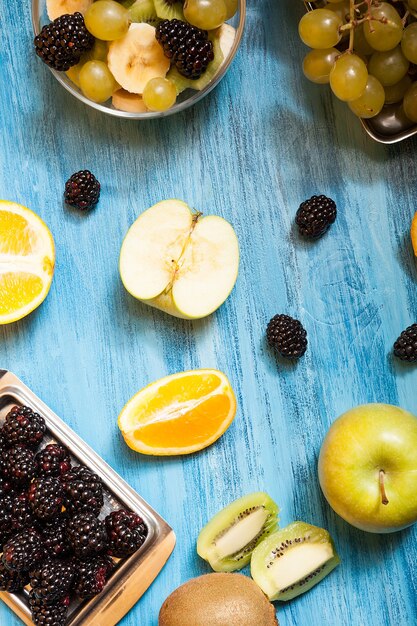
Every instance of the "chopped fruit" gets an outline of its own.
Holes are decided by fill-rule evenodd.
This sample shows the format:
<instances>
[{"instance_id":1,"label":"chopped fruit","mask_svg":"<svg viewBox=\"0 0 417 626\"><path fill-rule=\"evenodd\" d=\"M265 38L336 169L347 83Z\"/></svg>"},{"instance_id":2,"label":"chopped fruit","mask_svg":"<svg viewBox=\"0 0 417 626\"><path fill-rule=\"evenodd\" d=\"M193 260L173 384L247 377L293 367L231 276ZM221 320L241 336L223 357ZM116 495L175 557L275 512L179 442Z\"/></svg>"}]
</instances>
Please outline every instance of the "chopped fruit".
<instances>
[{"instance_id":1,"label":"chopped fruit","mask_svg":"<svg viewBox=\"0 0 417 626\"><path fill-rule=\"evenodd\" d=\"M412 221L411 228L411 239L414 252L414 253L417 258L417 212L416 212Z\"/></svg>"},{"instance_id":2,"label":"chopped fruit","mask_svg":"<svg viewBox=\"0 0 417 626\"><path fill-rule=\"evenodd\" d=\"M72 175L65 185L64 199L67 204L81 210L88 210L93 208L98 202L100 195L100 184L94 175L88 170L82 170Z\"/></svg>"},{"instance_id":3,"label":"chopped fruit","mask_svg":"<svg viewBox=\"0 0 417 626\"><path fill-rule=\"evenodd\" d=\"M137 94L133 94L123 89L119 89L113 93L112 98L112 104L114 108L127 112L138 113L146 112L147 108L143 100L142 96Z\"/></svg>"},{"instance_id":4,"label":"chopped fruit","mask_svg":"<svg viewBox=\"0 0 417 626\"><path fill-rule=\"evenodd\" d=\"M171 108L175 103L177 96L177 91L173 82L165 78L154 78L147 83L143 93L143 101L148 110L155 111L165 111Z\"/></svg>"},{"instance_id":5,"label":"chopped fruit","mask_svg":"<svg viewBox=\"0 0 417 626\"><path fill-rule=\"evenodd\" d=\"M130 511L122 510L118 510L109 514L105 519L106 530L109 544L107 552L111 555L120 558L128 556L132 554L139 549L144 542L148 534L148 530L144 522L140 516Z\"/></svg>"},{"instance_id":6,"label":"chopped fruit","mask_svg":"<svg viewBox=\"0 0 417 626\"><path fill-rule=\"evenodd\" d=\"M6 416L4 425L2 431L2 435L8 446L12 446L18 444L22 444L31 449L35 449L40 445L45 433L46 427L44 418L30 408L25 406L15 406Z\"/></svg>"},{"instance_id":7,"label":"chopped fruit","mask_svg":"<svg viewBox=\"0 0 417 626\"><path fill-rule=\"evenodd\" d=\"M216 370L195 370L180 373L161 379L147 386L134 396L123 409L118 420L119 427L128 446L138 452L150 455L173 455L188 454L202 449L214 443L226 430L234 419L236 408L235 396L228 380L224 374Z\"/></svg>"},{"instance_id":8,"label":"chopped fruit","mask_svg":"<svg viewBox=\"0 0 417 626\"><path fill-rule=\"evenodd\" d=\"M300 234L308 238L315 239L321 237L335 221L337 216L337 210L335 202L331 199L323 195L318 196L313 196L302 203L297 211L296 218L296 223L299 229Z\"/></svg>"},{"instance_id":9,"label":"chopped fruit","mask_svg":"<svg viewBox=\"0 0 417 626\"><path fill-rule=\"evenodd\" d=\"M18 320L26 316L41 304L48 294L51 284L54 271L55 253L53 238L48 228L38 216L28 209L18 204L0 200L0 324L7 324Z\"/></svg>"},{"instance_id":10,"label":"chopped fruit","mask_svg":"<svg viewBox=\"0 0 417 626\"><path fill-rule=\"evenodd\" d=\"M93 0L46 0L47 15L51 21L52 21L61 16L67 14L73 14L78 12L84 15L91 4L92 4Z\"/></svg>"},{"instance_id":11,"label":"chopped fruit","mask_svg":"<svg viewBox=\"0 0 417 626\"><path fill-rule=\"evenodd\" d=\"M411 362L417 362L417 323L410 326L400 334L394 345L394 352L395 356L401 360Z\"/></svg>"},{"instance_id":12,"label":"chopped fruit","mask_svg":"<svg viewBox=\"0 0 417 626\"><path fill-rule=\"evenodd\" d=\"M209 40L207 31L202 30L184 22L179 20L164 20L156 27L156 37L163 49L165 54L175 65L181 75L187 78L195 80L204 74L209 64L214 58L213 43Z\"/></svg>"},{"instance_id":13,"label":"chopped fruit","mask_svg":"<svg viewBox=\"0 0 417 626\"><path fill-rule=\"evenodd\" d=\"M307 349L307 334L301 323L297 320L287 315L280 314L274 316L267 325L267 338L268 344L284 357L289 358L299 358L304 355Z\"/></svg>"},{"instance_id":14,"label":"chopped fruit","mask_svg":"<svg viewBox=\"0 0 417 626\"><path fill-rule=\"evenodd\" d=\"M82 54L92 48L94 43L94 38L88 31L85 26L84 19L81 13L76 13L71 15L62 15L49 24L44 26L39 34L35 37L34 42L36 54L51 68L60 71L66 71L71 67L78 63Z\"/></svg>"}]
</instances>

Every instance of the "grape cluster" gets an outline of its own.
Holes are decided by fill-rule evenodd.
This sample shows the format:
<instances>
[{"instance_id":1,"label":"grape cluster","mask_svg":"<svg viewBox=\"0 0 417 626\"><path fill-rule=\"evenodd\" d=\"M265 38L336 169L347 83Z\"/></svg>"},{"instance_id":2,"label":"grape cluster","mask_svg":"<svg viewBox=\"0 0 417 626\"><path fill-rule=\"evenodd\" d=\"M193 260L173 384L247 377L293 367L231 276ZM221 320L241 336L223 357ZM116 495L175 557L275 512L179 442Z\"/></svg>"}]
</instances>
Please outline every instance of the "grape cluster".
<instances>
[{"instance_id":1,"label":"grape cluster","mask_svg":"<svg viewBox=\"0 0 417 626\"><path fill-rule=\"evenodd\" d=\"M379 114L385 104L402 103L404 112L411 122L417 122L417 84L414 80L417 61L417 0L382 2L378 0L328 0L314 3L317 7L302 17L299 26L299 33L303 42L312 49L305 57L303 63L303 72L308 79L319 84L329 84L334 94L341 100L346 102L351 110L360 118L372 118Z\"/></svg>"}]
</instances>

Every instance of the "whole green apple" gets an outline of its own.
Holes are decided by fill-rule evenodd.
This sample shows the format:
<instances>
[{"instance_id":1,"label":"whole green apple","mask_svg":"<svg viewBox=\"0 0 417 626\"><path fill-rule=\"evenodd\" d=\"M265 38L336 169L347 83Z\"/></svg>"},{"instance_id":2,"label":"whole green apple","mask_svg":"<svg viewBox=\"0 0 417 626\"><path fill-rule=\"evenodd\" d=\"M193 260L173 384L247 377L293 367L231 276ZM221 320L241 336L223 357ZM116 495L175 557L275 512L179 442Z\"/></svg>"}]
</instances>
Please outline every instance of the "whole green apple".
<instances>
[{"instance_id":1,"label":"whole green apple","mask_svg":"<svg viewBox=\"0 0 417 626\"><path fill-rule=\"evenodd\" d=\"M326 436L320 452L318 467L320 485L327 500L336 513L355 527L369 532L384 533L401 530L417 521L417 417L398 407L385 404L367 404L355 408L345 413L333 423Z\"/></svg>"}]
</instances>

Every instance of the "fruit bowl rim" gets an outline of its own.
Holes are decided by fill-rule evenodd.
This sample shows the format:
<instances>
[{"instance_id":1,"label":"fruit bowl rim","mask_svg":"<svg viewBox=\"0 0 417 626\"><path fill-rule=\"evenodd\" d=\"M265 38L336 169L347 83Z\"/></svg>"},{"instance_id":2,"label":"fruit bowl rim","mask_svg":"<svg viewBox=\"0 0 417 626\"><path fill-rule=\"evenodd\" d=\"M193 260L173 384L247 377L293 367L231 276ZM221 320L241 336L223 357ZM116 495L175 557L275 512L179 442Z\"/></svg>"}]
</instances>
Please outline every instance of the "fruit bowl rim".
<instances>
[{"instance_id":1,"label":"fruit bowl rim","mask_svg":"<svg viewBox=\"0 0 417 626\"><path fill-rule=\"evenodd\" d=\"M72 81L68 77L65 72L59 72L51 68L48 68L60 84L73 96L88 106L101 112L115 117L133 120L143 120L163 118L184 111L201 100L215 88L226 74L239 48L242 38L244 30L246 17L246 0L238 0L238 8L235 18L237 17L239 21L236 27L235 39L227 58L223 62L217 73L207 86L200 91L196 91L193 95L178 103L166 111L160 112L149 111L138 113L126 112L113 108L111 104L101 103L96 103L85 97ZM32 25L35 36L38 35L41 29L41 16L47 0L32 0Z\"/></svg>"}]
</instances>

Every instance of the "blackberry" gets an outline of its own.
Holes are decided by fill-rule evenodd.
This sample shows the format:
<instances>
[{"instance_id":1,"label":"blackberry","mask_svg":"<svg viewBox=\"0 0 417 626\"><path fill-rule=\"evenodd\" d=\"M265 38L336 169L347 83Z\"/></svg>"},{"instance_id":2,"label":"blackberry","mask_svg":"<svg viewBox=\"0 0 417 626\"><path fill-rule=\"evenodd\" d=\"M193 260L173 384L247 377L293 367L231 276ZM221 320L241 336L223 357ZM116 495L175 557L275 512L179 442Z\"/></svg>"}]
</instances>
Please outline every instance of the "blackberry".
<instances>
[{"instance_id":1,"label":"blackberry","mask_svg":"<svg viewBox=\"0 0 417 626\"><path fill-rule=\"evenodd\" d=\"M68 534L70 542L76 556L83 558L102 552L106 548L107 540L104 523L93 514L89 512L76 514L68 523Z\"/></svg>"},{"instance_id":2,"label":"blackberry","mask_svg":"<svg viewBox=\"0 0 417 626\"><path fill-rule=\"evenodd\" d=\"M54 559L47 559L29 572L30 580L30 584L33 590L33 594L45 604L51 605L55 604L69 593L74 577L75 571L73 562L71 560L65 561Z\"/></svg>"},{"instance_id":3,"label":"blackberry","mask_svg":"<svg viewBox=\"0 0 417 626\"><path fill-rule=\"evenodd\" d=\"M23 485L31 480L35 473L35 469L34 456L33 452L22 444L18 444L2 453L0 459L0 472L4 478L12 483Z\"/></svg>"},{"instance_id":4,"label":"blackberry","mask_svg":"<svg viewBox=\"0 0 417 626\"><path fill-rule=\"evenodd\" d=\"M65 505L70 514L82 511L90 511L98 515L103 505L103 491L101 479L85 466L76 466L60 478L65 492Z\"/></svg>"},{"instance_id":5,"label":"blackberry","mask_svg":"<svg viewBox=\"0 0 417 626\"><path fill-rule=\"evenodd\" d=\"M140 516L132 512L124 510L119 510L111 513L105 518L105 522L108 540L109 541L108 554L120 558L128 556L134 553L144 542L148 534L148 530L144 522Z\"/></svg>"},{"instance_id":6,"label":"blackberry","mask_svg":"<svg viewBox=\"0 0 417 626\"><path fill-rule=\"evenodd\" d=\"M66 183L64 196L65 202L69 205L82 210L88 210L93 208L98 202L100 195L100 183L92 173L88 170L82 170L72 175Z\"/></svg>"},{"instance_id":7,"label":"blackberry","mask_svg":"<svg viewBox=\"0 0 417 626\"><path fill-rule=\"evenodd\" d=\"M86 561L78 561L76 564L76 572L73 590L81 599L90 598L100 593L103 589L107 581L116 566L113 561L109 556L103 555L87 559Z\"/></svg>"},{"instance_id":8,"label":"blackberry","mask_svg":"<svg viewBox=\"0 0 417 626\"><path fill-rule=\"evenodd\" d=\"M25 406L20 407L16 406L6 415L4 426L3 425L2 434L6 444L10 447L18 444L22 444L31 449L36 449L41 443L45 433L46 427L44 418L30 408Z\"/></svg>"},{"instance_id":9,"label":"blackberry","mask_svg":"<svg viewBox=\"0 0 417 626\"><path fill-rule=\"evenodd\" d=\"M10 569L16 571L21 571L28 570L45 557L45 552L40 534L33 528L29 528L16 535L7 541L3 548L2 560L5 566Z\"/></svg>"},{"instance_id":10,"label":"blackberry","mask_svg":"<svg viewBox=\"0 0 417 626\"><path fill-rule=\"evenodd\" d=\"M14 593L22 591L25 586L29 583L29 576L27 572L18 572L9 570L1 561L0 564L0 591L6 591L10 593Z\"/></svg>"},{"instance_id":11,"label":"blackberry","mask_svg":"<svg viewBox=\"0 0 417 626\"><path fill-rule=\"evenodd\" d=\"M12 516L12 523L13 531L19 532L25 528L33 526L35 521L30 503L26 492L18 495L15 495L12 501L12 508L11 512Z\"/></svg>"},{"instance_id":12,"label":"blackberry","mask_svg":"<svg viewBox=\"0 0 417 626\"><path fill-rule=\"evenodd\" d=\"M63 513L52 520L44 524L42 530L44 541L44 547L49 557L61 558L67 556L73 551L69 539L67 529L69 518L67 514Z\"/></svg>"},{"instance_id":13,"label":"blackberry","mask_svg":"<svg viewBox=\"0 0 417 626\"><path fill-rule=\"evenodd\" d=\"M297 320L287 315L280 314L273 317L268 324L267 329L267 340L270 346L277 350L283 357L292 358L299 358L305 354L307 347L307 334L301 323Z\"/></svg>"},{"instance_id":14,"label":"blackberry","mask_svg":"<svg viewBox=\"0 0 417 626\"><path fill-rule=\"evenodd\" d=\"M35 479L31 484L28 491L28 498L34 513L40 520L50 520L62 511L64 499L64 492L61 484L58 478L50 476L48 477Z\"/></svg>"},{"instance_id":15,"label":"blackberry","mask_svg":"<svg viewBox=\"0 0 417 626\"><path fill-rule=\"evenodd\" d=\"M91 49L94 43L94 38L87 30L81 13L77 12L73 14L65 14L57 18L51 23L44 26L39 34L35 37L34 42L36 54L51 68L60 71L66 71L79 62L81 54Z\"/></svg>"},{"instance_id":16,"label":"blackberry","mask_svg":"<svg viewBox=\"0 0 417 626\"><path fill-rule=\"evenodd\" d=\"M315 239L321 237L328 229L332 223L336 220L337 212L337 208L335 202L331 199L323 195L318 196L313 196L308 200L304 201L300 206L296 215L296 223L299 228L300 234L308 238Z\"/></svg>"},{"instance_id":17,"label":"blackberry","mask_svg":"<svg viewBox=\"0 0 417 626\"><path fill-rule=\"evenodd\" d=\"M13 499L11 495L8 494L3 496L0 500L0 546L7 542L13 533L13 527L12 523L13 519L12 511L13 507Z\"/></svg>"},{"instance_id":18,"label":"blackberry","mask_svg":"<svg viewBox=\"0 0 417 626\"><path fill-rule=\"evenodd\" d=\"M417 323L414 323L401 333L394 345L394 355L400 359L409 362L413 362L417 361Z\"/></svg>"},{"instance_id":19,"label":"blackberry","mask_svg":"<svg viewBox=\"0 0 417 626\"><path fill-rule=\"evenodd\" d=\"M45 605L37 596L32 589L29 594L29 606L31 610L33 623L37 626L64 626L66 622L66 618L69 601L69 596L65 597L58 603L54 605Z\"/></svg>"},{"instance_id":20,"label":"blackberry","mask_svg":"<svg viewBox=\"0 0 417 626\"><path fill-rule=\"evenodd\" d=\"M198 79L206 70L209 64L214 58L214 51L212 42L208 38L208 33L185 22L177 19L171 20L164 20L159 23L156 29L156 38L163 49L165 56L173 62L181 75L193 80Z\"/></svg>"},{"instance_id":21,"label":"blackberry","mask_svg":"<svg viewBox=\"0 0 417 626\"><path fill-rule=\"evenodd\" d=\"M59 476L65 473L71 469L71 462L68 450L64 447L58 444L49 444L35 456L35 463L37 476L45 477L48 476Z\"/></svg>"}]
</instances>

